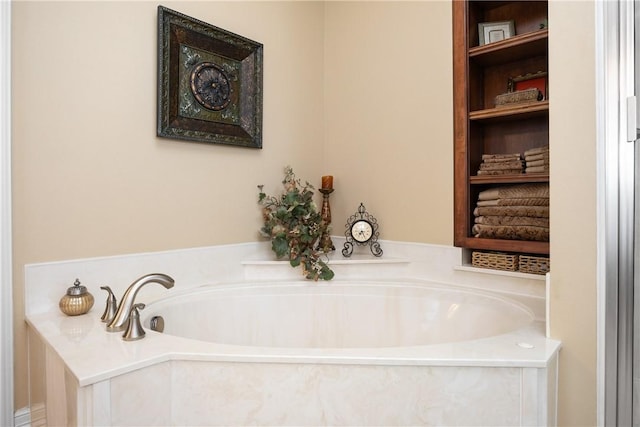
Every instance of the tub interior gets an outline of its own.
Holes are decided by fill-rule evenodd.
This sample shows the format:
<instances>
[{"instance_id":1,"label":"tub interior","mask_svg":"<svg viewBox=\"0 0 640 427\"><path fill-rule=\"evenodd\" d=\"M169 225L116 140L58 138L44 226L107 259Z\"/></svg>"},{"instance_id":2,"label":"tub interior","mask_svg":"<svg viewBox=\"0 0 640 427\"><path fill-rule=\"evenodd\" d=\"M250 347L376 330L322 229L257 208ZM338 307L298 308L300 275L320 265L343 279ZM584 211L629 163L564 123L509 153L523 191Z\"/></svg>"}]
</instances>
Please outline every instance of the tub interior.
<instances>
[{"instance_id":1,"label":"tub interior","mask_svg":"<svg viewBox=\"0 0 640 427\"><path fill-rule=\"evenodd\" d=\"M247 285L205 287L191 293L172 297L149 304L143 313L143 320L147 329L152 316L162 316L164 320L164 333L199 340L242 346L313 348L365 348L418 346L480 339L510 332L523 327L532 322L534 317L531 311L515 301L485 293L434 286L411 286L403 284L323 284L302 282L293 284Z\"/></svg>"}]
</instances>

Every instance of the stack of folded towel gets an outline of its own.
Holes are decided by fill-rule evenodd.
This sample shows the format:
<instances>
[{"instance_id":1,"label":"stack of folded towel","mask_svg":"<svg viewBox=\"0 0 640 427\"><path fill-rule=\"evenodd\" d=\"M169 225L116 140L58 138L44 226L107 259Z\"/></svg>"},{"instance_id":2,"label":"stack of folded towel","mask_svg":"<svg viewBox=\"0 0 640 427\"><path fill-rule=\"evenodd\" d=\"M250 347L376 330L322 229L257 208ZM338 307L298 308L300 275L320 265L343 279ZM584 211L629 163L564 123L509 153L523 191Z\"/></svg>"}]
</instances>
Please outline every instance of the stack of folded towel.
<instances>
[{"instance_id":1,"label":"stack of folded towel","mask_svg":"<svg viewBox=\"0 0 640 427\"><path fill-rule=\"evenodd\" d=\"M529 183L491 188L480 193L478 197L477 206L474 211L475 223L472 230L475 237L501 239L539 241L549 241L549 183Z\"/></svg>"},{"instance_id":2,"label":"stack of folded towel","mask_svg":"<svg viewBox=\"0 0 640 427\"><path fill-rule=\"evenodd\" d=\"M479 175L496 175L519 174L523 173L523 161L520 153L515 153L513 154L483 154L482 158L482 162L477 173Z\"/></svg>"},{"instance_id":3,"label":"stack of folded towel","mask_svg":"<svg viewBox=\"0 0 640 427\"><path fill-rule=\"evenodd\" d=\"M549 145L544 147L536 148L525 151L525 162L526 164L525 173L549 173Z\"/></svg>"}]
</instances>

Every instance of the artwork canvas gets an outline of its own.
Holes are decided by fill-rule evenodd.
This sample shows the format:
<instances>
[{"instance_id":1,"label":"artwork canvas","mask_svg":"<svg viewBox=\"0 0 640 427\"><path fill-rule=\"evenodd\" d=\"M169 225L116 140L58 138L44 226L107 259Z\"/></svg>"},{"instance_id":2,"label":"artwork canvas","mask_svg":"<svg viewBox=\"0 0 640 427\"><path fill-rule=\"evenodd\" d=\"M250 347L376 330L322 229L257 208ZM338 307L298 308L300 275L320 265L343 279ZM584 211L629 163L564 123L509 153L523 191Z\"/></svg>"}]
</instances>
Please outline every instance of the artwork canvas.
<instances>
[{"instance_id":1,"label":"artwork canvas","mask_svg":"<svg viewBox=\"0 0 640 427\"><path fill-rule=\"evenodd\" d=\"M262 44L161 6L158 6L158 102L157 135L163 137L192 141L258 148L262 148L262 94L263 48Z\"/></svg>"}]
</instances>

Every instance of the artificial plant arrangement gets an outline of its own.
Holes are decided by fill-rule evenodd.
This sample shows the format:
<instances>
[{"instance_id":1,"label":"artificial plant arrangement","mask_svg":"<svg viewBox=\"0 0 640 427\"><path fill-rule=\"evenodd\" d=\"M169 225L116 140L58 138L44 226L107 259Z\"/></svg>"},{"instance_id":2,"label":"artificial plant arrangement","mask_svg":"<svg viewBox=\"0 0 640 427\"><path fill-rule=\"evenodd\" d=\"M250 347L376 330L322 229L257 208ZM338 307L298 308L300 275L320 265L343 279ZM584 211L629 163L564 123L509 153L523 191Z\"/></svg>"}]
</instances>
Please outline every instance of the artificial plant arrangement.
<instances>
[{"instance_id":1,"label":"artificial plant arrangement","mask_svg":"<svg viewBox=\"0 0 640 427\"><path fill-rule=\"evenodd\" d=\"M278 258L288 258L292 267L302 266L304 276L308 279L319 280L331 280L335 274L321 258L330 249L319 247L320 238L329 226L322 218L313 199L314 193L314 188L308 181L303 185L295 175L292 168L288 166L285 169L285 176L282 182L285 192L279 197L265 195L263 191L263 185L259 185L259 203L262 207L264 224L260 231L262 236L271 239L272 249Z\"/></svg>"}]
</instances>

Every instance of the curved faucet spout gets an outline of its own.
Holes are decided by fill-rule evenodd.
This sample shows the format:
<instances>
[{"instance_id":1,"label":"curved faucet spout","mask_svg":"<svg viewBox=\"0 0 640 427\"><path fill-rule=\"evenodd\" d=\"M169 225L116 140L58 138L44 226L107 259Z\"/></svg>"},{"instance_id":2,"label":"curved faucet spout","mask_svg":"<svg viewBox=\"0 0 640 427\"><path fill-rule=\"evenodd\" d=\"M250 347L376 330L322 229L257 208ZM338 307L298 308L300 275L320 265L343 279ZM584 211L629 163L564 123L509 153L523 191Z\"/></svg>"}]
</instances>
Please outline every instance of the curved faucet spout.
<instances>
[{"instance_id":1,"label":"curved faucet spout","mask_svg":"<svg viewBox=\"0 0 640 427\"><path fill-rule=\"evenodd\" d=\"M143 286L149 283L158 283L168 289L173 287L175 282L170 276L159 273L144 275L135 281L128 287L123 296L113 319L107 326L107 331L112 332L122 331L126 328L131 310L135 303L135 299L138 292Z\"/></svg>"}]
</instances>

